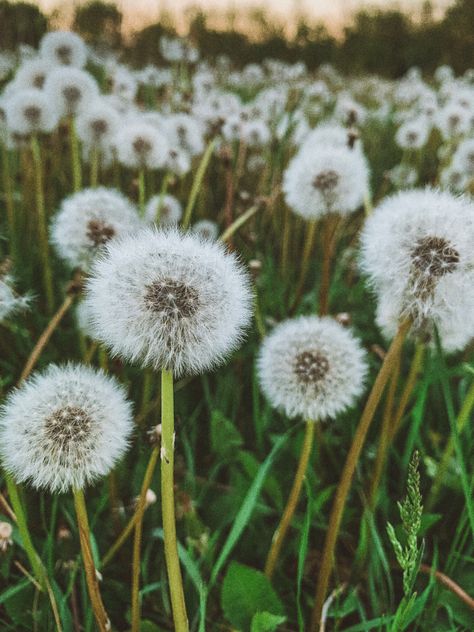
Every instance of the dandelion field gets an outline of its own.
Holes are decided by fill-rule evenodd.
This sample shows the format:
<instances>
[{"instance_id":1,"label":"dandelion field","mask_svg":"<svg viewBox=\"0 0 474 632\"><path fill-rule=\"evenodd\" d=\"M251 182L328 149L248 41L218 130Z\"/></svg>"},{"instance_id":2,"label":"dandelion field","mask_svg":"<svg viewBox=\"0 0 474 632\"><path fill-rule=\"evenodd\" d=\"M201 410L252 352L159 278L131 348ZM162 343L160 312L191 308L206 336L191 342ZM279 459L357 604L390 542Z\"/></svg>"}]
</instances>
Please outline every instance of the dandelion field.
<instances>
[{"instance_id":1,"label":"dandelion field","mask_svg":"<svg viewBox=\"0 0 474 632\"><path fill-rule=\"evenodd\" d=\"M0 96L1 165L0 212L0 630L219 631L470 631L474 629L474 360L474 133L474 78L471 71L457 77L447 65L426 78L415 68L396 82L374 76L346 77L327 64L315 71L273 60L236 70L223 57L207 64L187 41L162 38L163 67L132 68L123 60L91 50L73 33L50 32L35 51L24 49L7 60Z\"/></svg>"}]
</instances>

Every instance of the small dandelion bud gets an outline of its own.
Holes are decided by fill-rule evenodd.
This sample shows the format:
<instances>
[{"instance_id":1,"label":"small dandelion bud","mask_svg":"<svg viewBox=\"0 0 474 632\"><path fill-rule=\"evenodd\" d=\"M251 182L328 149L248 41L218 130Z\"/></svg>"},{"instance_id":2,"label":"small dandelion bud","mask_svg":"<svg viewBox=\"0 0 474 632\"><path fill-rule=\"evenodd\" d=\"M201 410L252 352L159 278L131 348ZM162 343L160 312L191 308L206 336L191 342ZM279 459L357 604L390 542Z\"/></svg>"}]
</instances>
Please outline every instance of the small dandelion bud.
<instances>
[{"instance_id":1,"label":"small dandelion bud","mask_svg":"<svg viewBox=\"0 0 474 632\"><path fill-rule=\"evenodd\" d=\"M263 342L258 359L258 370L261 387L272 406L283 410L288 417L292 418L298 416L308 420L318 420L335 417L353 404L362 393L367 369L365 353L351 332L329 317L300 317L282 322Z\"/></svg>"},{"instance_id":2,"label":"small dandelion bud","mask_svg":"<svg viewBox=\"0 0 474 632\"><path fill-rule=\"evenodd\" d=\"M64 541L71 540L72 538L72 534L70 530L67 526L63 525L62 525L58 528L57 535L57 539L60 541Z\"/></svg>"},{"instance_id":3,"label":"small dandelion bud","mask_svg":"<svg viewBox=\"0 0 474 632\"><path fill-rule=\"evenodd\" d=\"M115 355L158 369L170 370L176 375L200 373L218 364L238 345L251 314L251 295L248 279L234 255L226 253L223 246L215 242L205 241L194 235L181 233L177 230L161 231L148 229L109 244L105 256L95 262L86 289L86 299L96 337L107 345Z\"/></svg>"},{"instance_id":4,"label":"small dandelion bud","mask_svg":"<svg viewBox=\"0 0 474 632\"><path fill-rule=\"evenodd\" d=\"M145 209L145 220L151 224L156 224L164 227L177 225L182 216L182 206L178 199L171 195L167 194L162 196L158 195L153 196L148 202Z\"/></svg>"},{"instance_id":5,"label":"small dandelion bud","mask_svg":"<svg viewBox=\"0 0 474 632\"><path fill-rule=\"evenodd\" d=\"M62 367L51 365L44 373L33 376L10 394L0 412L0 452L4 467L18 483L28 481L36 488L45 488L52 492L63 492L71 488L80 489L108 473L126 450L133 425L130 403L126 399L124 390L116 380L85 366L70 364Z\"/></svg>"},{"instance_id":6,"label":"small dandelion bud","mask_svg":"<svg viewBox=\"0 0 474 632\"><path fill-rule=\"evenodd\" d=\"M6 522L0 521L0 552L5 553L9 546L13 544L12 536L13 530L11 524Z\"/></svg>"},{"instance_id":7,"label":"small dandelion bud","mask_svg":"<svg viewBox=\"0 0 474 632\"><path fill-rule=\"evenodd\" d=\"M146 507L148 507L156 503L157 499L157 497L155 493L151 488L146 491L145 502Z\"/></svg>"},{"instance_id":8,"label":"small dandelion bud","mask_svg":"<svg viewBox=\"0 0 474 632\"><path fill-rule=\"evenodd\" d=\"M217 224L213 221L203 219L205 220L200 220L193 225L191 229L193 233L203 239L211 241L215 241L219 234L219 229Z\"/></svg>"}]
</instances>

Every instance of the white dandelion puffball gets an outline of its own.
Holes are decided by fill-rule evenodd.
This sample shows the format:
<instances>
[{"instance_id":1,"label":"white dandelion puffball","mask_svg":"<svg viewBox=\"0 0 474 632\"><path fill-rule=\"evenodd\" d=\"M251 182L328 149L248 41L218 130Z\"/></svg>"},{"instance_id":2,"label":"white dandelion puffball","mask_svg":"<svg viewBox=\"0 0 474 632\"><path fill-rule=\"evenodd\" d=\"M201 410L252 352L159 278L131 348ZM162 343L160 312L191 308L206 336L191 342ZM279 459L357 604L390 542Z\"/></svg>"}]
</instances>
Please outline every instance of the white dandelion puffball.
<instances>
[{"instance_id":1,"label":"white dandelion puffball","mask_svg":"<svg viewBox=\"0 0 474 632\"><path fill-rule=\"evenodd\" d=\"M121 115L117 112L113 106L103 99L99 98L78 114L76 121L76 127L78 136L82 142L87 153L96 150L108 152L120 127L121 119Z\"/></svg>"},{"instance_id":2,"label":"white dandelion puffball","mask_svg":"<svg viewBox=\"0 0 474 632\"><path fill-rule=\"evenodd\" d=\"M85 189L71 195L64 199L58 212L51 225L51 240L60 257L72 267L87 269L91 262L109 241L128 233L136 231L142 227L143 223L134 205L117 190L103 187Z\"/></svg>"},{"instance_id":3,"label":"white dandelion puffball","mask_svg":"<svg viewBox=\"0 0 474 632\"><path fill-rule=\"evenodd\" d=\"M35 375L11 393L0 410L0 454L4 467L18 483L29 481L35 488L46 488L52 492L64 492L71 488L80 489L107 474L126 451L133 424L131 404L127 400L124 388L113 378L86 366L69 364L64 366L50 365L44 373Z\"/></svg>"},{"instance_id":4,"label":"white dandelion puffball","mask_svg":"<svg viewBox=\"0 0 474 632\"><path fill-rule=\"evenodd\" d=\"M49 73L46 79L44 89L46 95L53 107L57 108L62 116L76 114L89 106L89 104L97 99L99 94L99 88L94 78L87 72L77 68L64 66L57 68Z\"/></svg>"},{"instance_id":5,"label":"white dandelion puffball","mask_svg":"<svg viewBox=\"0 0 474 632\"><path fill-rule=\"evenodd\" d=\"M457 197L449 192L430 189L421 189L398 193L388 198L379 205L368 219L362 232L362 266L379 298L378 321L389 337L394 334L401 318L412 318L414 332L425 340L433 339L434 327L438 328L442 344L446 351L455 351L463 348L474 336L474 206L468 197Z\"/></svg>"},{"instance_id":6,"label":"white dandelion puffball","mask_svg":"<svg viewBox=\"0 0 474 632\"><path fill-rule=\"evenodd\" d=\"M75 33L64 31L54 31L44 35L40 44L40 53L41 57L57 65L71 66L78 68L84 67L87 61L87 48L82 38Z\"/></svg>"},{"instance_id":7,"label":"white dandelion puffball","mask_svg":"<svg viewBox=\"0 0 474 632\"><path fill-rule=\"evenodd\" d=\"M14 79L14 85L16 89L42 89L48 74L55 66L48 60L40 58L33 58L22 63L17 72Z\"/></svg>"},{"instance_id":8,"label":"white dandelion puffball","mask_svg":"<svg viewBox=\"0 0 474 632\"><path fill-rule=\"evenodd\" d=\"M273 407L283 410L288 417L293 418L299 416L307 420L315 421L335 417L354 404L363 391L367 368L365 353L357 339L345 328L330 317L319 317L313 316L290 319L280 324L264 339L259 353L257 365L261 387L265 395Z\"/></svg>"},{"instance_id":9,"label":"white dandelion puffball","mask_svg":"<svg viewBox=\"0 0 474 632\"><path fill-rule=\"evenodd\" d=\"M135 235L126 237L109 245L105 255L96 261L86 285L85 299L94 334L115 354L157 369L171 370L177 375L202 373L220 363L239 343L251 317L252 295L247 274L239 264L234 255L227 253L222 245L171 229L167 231L147 229Z\"/></svg>"},{"instance_id":10,"label":"white dandelion puffball","mask_svg":"<svg viewBox=\"0 0 474 632\"><path fill-rule=\"evenodd\" d=\"M182 216L183 211L180 201L175 197L169 194L161 195L158 194L154 196L147 202L145 210L145 220L150 223L162 226L172 226L178 224Z\"/></svg>"},{"instance_id":11,"label":"white dandelion puffball","mask_svg":"<svg viewBox=\"0 0 474 632\"><path fill-rule=\"evenodd\" d=\"M159 169L165 166L168 155L169 148L167 139L151 124L138 118L134 118L122 127L116 137L115 144L119 162L125 166L134 169Z\"/></svg>"},{"instance_id":12,"label":"white dandelion puffball","mask_svg":"<svg viewBox=\"0 0 474 632\"><path fill-rule=\"evenodd\" d=\"M365 159L361 152L342 147L317 145L313 147L311 151L307 149L300 151L291 161L284 174L283 187L286 202L293 211L307 220L313 220L330 213L346 215L356 211L363 203L369 188L369 170Z\"/></svg>"},{"instance_id":13,"label":"white dandelion puffball","mask_svg":"<svg viewBox=\"0 0 474 632\"><path fill-rule=\"evenodd\" d=\"M5 108L8 130L12 132L24 135L29 135L40 132L49 133L55 128L59 120L59 113L51 104L42 90L34 89L25 89L14 93L6 102Z\"/></svg>"},{"instance_id":14,"label":"white dandelion puffball","mask_svg":"<svg viewBox=\"0 0 474 632\"><path fill-rule=\"evenodd\" d=\"M191 231L203 239L207 240L214 241L218 238L219 232L219 228L216 222L209 220L204 219L198 221L192 226Z\"/></svg>"},{"instance_id":15,"label":"white dandelion puffball","mask_svg":"<svg viewBox=\"0 0 474 632\"><path fill-rule=\"evenodd\" d=\"M14 279L8 274L3 274L0 268L0 322L2 322L18 311L24 309L28 306L30 298L27 296L19 296L14 289Z\"/></svg>"}]
</instances>

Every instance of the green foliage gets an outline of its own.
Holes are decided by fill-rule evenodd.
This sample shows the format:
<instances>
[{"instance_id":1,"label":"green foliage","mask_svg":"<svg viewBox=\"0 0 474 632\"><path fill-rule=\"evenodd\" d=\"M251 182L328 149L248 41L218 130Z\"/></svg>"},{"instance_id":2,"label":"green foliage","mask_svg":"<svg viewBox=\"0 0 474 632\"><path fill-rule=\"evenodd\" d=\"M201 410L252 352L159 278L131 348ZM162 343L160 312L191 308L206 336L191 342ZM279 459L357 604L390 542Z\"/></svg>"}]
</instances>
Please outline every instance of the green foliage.
<instances>
[{"instance_id":1,"label":"green foliage","mask_svg":"<svg viewBox=\"0 0 474 632\"><path fill-rule=\"evenodd\" d=\"M423 508L420 490L419 454L415 451L408 466L407 493L404 501L398 503L402 524L401 528L405 538L404 545L400 542L391 523L387 524L387 532L398 562L403 572L403 584L404 598L397 611L392 629L394 630L404 629L405 620L414 604L416 597L416 593L412 593L421 558L423 547L418 545L418 535L420 531Z\"/></svg>"},{"instance_id":2,"label":"green foliage","mask_svg":"<svg viewBox=\"0 0 474 632\"><path fill-rule=\"evenodd\" d=\"M285 620L283 613L283 607L270 582L261 572L236 562L231 562L228 569L222 585L221 600L222 609L227 620L234 626L240 630L245 631L251 628L252 632L262 632L275 630L277 625Z\"/></svg>"}]
</instances>

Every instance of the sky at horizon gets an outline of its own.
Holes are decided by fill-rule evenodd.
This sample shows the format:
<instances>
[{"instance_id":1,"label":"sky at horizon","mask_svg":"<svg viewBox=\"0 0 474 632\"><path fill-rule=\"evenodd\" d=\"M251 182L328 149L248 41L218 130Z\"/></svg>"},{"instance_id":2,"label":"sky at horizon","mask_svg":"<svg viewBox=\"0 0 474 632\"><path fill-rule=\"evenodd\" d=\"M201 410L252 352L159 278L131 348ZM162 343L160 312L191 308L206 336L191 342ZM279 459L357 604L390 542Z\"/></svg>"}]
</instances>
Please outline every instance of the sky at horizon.
<instances>
[{"instance_id":1,"label":"sky at horizon","mask_svg":"<svg viewBox=\"0 0 474 632\"><path fill-rule=\"evenodd\" d=\"M280 19L286 19L290 16L303 15L326 23L330 29L336 29L346 22L354 12L363 7L398 8L410 13L415 13L421 10L424 0L239 0L115 0L124 15L125 28L134 28L154 21L165 11L179 20L185 14L186 10L195 7L200 7L216 15L223 15L231 9L238 15L253 8L262 8ZM66 19L76 5L84 4L87 0L35 0L47 12L57 11L60 17ZM432 0L433 5L437 11L441 11L451 4L455 0Z\"/></svg>"}]
</instances>

